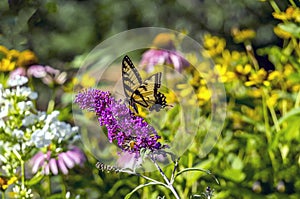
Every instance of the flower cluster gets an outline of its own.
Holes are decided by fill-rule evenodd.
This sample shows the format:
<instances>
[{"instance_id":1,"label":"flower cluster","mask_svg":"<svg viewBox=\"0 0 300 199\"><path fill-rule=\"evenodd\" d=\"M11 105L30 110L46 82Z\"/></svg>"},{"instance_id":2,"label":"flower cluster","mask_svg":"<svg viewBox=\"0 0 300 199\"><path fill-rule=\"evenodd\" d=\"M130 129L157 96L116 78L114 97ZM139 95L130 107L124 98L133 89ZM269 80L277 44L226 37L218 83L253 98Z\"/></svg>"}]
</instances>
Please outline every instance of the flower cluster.
<instances>
[{"instance_id":1,"label":"flower cluster","mask_svg":"<svg viewBox=\"0 0 300 199\"><path fill-rule=\"evenodd\" d=\"M98 118L98 120L101 126L106 126L108 133L107 135L110 142L116 142L119 147L124 151L131 153L134 153L138 156L141 150L144 149L154 151L164 148L167 145L162 145L158 140L160 137L152 126L149 125L143 118L133 115L128 107L120 101L116 101L113 97L111 97L109 92L104 92L100 90L94 89L88 89L76 95L75 103L79 104L80 108L89 110L95 112Z\"/></svg>"},{"instance_id":2,"label":"flower cluster","mask_svg":"<svg viewBox=\"0 0 300 199\"><path fill-rule=\"evenodd\" d=\"M34 173L39 169L43 169L47 168L48 162L47 155L44 161L37 157L44 153L51 154L49 162L52 174L57 175L59 170L56 170L52 159L57 158L56 164L63 174L68 173L68 169L72 169L75 165L82 164L85 160L84 156L80 149L70 145L78 139L78 127L73 127L68 123L58 120L59 111L55 111L48 113L36 109L35 104L38 94L24 84L28 83L28 78L23 76L16 76L7 80L6 85L0 84L0 159L1 171L10 179L15 176L20 167L24 167L24 163L32 158L32 153L41 150L33 159ZM18 192L20 188L25 189L24 184L20 184L20 180L15 180L15 184L14 191L18 197L31 198L31 189L22 190L23 195ZM49 174L49 172L43 172L43 174ZM3 189L7 187L2 187Z\"/></svg>"},{"instance_id":3,"label":"flower cluster","mask_svg":"<svg viewBox=\"0 0 300 199\"><path fill-rule=\"evenodd\" d=\"M33 64L37 62L37 58L35 54L31 51L29 50L25 50L21 52L15 49L9 50L4 46L0 46L0 71L1 71L5 72L14 70L17 67L24 67Z\"/></svg>"},{"instance_id":4,"label":"flower cluster","mask_svg":"<svg viewBox=\"0 0 300 199\"><path fill-rule=\"evenodd\" d=\"M79 127L71 127L71 125L58 120L59 111L53 111L50 115L35 109L33 100L37 99L37 93L33 91L28 87L22 85L28 82L28 78L21 76L17 76L13 79L9 79L8 84L11 88L4 89L0 87L1 100L0 105L1 114L0 115L0 132L8 136L5 138L14 140L20 147L22 142L23 149L33 144L39 148L48 146L54 139L59 143L63 140L71 139L77 132Z\"/></svg>"},{"instance_id":5,"label":"flower cluster","mask_svg":"<svg viewBox=\"0 0 300 199\"><path fill-rule=\"evenodd\" d=\"M61 85L65 83L67 79L67 74L66 72L62 72L59 70L55 69L50 66L34 65L32 65L27 68L21 67L16 68L15 70L11 71L10 76L12 79L16 76L25 76L30 78L32 77L40 79L47 85L52 86L57 85Z\"/></svg>"}]
</instances>

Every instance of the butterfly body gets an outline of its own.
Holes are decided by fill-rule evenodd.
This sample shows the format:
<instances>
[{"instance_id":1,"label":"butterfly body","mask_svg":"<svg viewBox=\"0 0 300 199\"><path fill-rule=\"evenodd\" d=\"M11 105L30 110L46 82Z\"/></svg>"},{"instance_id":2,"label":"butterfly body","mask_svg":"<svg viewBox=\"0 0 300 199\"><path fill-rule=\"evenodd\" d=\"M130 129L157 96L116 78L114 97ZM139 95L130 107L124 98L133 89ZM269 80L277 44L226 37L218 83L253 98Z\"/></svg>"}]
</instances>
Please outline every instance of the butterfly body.
<instances>
[{"instance_id":1,"label":"butterfly body","mask_svg":"<svg viewBox=\"0 0 300 199\"><path fill-rule=\"evenodd\" d=\"M161 79L162 73L160 72L152 75L143 81L139 73L128 56L127 55L123 58L122 65L122 73L124 93L128 100L131 107L138 113L137 104L143 107L147 108L151 111L154 110L158 111L163 108L167 106L166 98L163 94L158 91L161 85Z\"/></svg>"}]
</instances>

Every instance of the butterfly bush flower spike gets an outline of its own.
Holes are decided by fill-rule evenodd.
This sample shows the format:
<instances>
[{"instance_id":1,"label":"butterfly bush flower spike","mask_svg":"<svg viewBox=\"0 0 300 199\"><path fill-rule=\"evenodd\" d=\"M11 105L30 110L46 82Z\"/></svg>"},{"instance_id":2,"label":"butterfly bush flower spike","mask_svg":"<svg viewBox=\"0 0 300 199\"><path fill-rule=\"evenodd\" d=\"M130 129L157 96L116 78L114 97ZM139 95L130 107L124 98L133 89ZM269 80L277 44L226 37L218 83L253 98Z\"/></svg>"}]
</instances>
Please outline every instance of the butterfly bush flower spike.
<instances>
[{"instance_id":1,"label":"butterfly bush flower spike","mask_svg":"<svg viewBox=\"0 0 300 199\"><path fill-rule=\"evenodd\" d=\"M149 150L153 152L166 147L166 145L162 145L158 140L160 137L152 126L149 125L143 118L133 115L125 104L120 101L116 101L113 97L111 97L110 93L95 89L88 89L77 94L75 101L81 109L86 109L95 112L99 122L101 126L106 126L108 133L108 138L110 142L116 141L118 146L125 152L133 154L135 153L138 158L141 150L144 149Z\"/></svg>"}]
</instances>

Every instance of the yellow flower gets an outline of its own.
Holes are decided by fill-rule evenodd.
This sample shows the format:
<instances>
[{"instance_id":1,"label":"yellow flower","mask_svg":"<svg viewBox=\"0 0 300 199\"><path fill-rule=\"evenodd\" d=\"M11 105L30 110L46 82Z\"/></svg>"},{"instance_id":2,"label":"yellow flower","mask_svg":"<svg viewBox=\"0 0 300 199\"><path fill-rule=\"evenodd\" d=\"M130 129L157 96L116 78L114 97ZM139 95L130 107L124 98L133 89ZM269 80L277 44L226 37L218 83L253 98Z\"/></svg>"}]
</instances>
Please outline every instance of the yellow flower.
<instances>
[{"instance_id":1,"label":"yellow flower","mask_svg":"<svg viewBox=\"0 0 300 199\"><path fill-rule=\"evenodd\" d=\"M247 64L243 66L240 64L238 64L235 69L237 73L242 75L246 75L250 73L252 69L252 66L249 64Z\"/></svg>"},{"instance_id":2,"label":"yellow flower","mask_svg":"<svg viewBox=\"0 0 300 199\"><path fill-rule=\"evenodd\" d=\"M296 10L295 11L295 12L292 13L292 17L294 18L295 22L299 23L300 21L300 9L298 6Z\"/></svg>"},{"instance_id":3,"label":"yellow flower","mask_svg":"<svg viewBox=\"0 0 300 199\"><path fill-rule=\"evenodd\" d=\"M0 190L4 190L3 191L7 189L9 185L10 185L17 181L17 177L14 176L9 179L4 178L6 177L0 177Z\"/></svg>"},{"instance_id":4,"label":"yellow flower","mask_svg":"<svg viewBox=\"0 0 300 199\"><path fill-rule=\"evenodd\" d=\"M269 107L274 107L274 106L277 102L278 98L278 94L277 93L273 93L272 95L271 93L271 96L267 98L266 102Z\"/></svg>"},{"instance_id":5,"label":"yellow flower","mask_svg":"<svg viewBox=\"0 0 300 199\"><path fill-rule=\"evenodd\" d=\"M253 88L251 89L247 89L247 95L250 97L256 98L260 98L262 95L262 89L260 88Z\"/></svg>"},{"instance_id":6,"label":"yellow flower","mask_svg":"<svg viewBox=\"0 0 300 199\"><path fill-rule=\"evenodd\" d=\"M207 57L211 56L215 56L223 52L224 48L225 50L226 43L225 39L217 37L218 36L211 36L210 34L206 34L205 36L204 34L204 40L203 42L205 50L203 51L203 55Z\"/></svg>"},{"instance_id":7,"label":"yellow flower","mask_svg":"<svg viewBox=\"0 0 300 199\"><path fill-rule=\"evenodd\" d=\"M292 86L292 91L295 92L299 92L300 90L300 85L299 84L295 84L297 85Z\"/></svg>"},{"instance_id":8,"label":"yellow flower","mask_svg":"<svg viewBox=\"0 0 300 199\"><path fill-rule=\"evenodd\" d=\"M245 86L251 86L255 85L260 86L258 85L263 84L265 86L270 86L270 82L268 81L266 81L267 76L267 72L263 69L261 69L256 73L254 73L250 75L249 80L250 81L245 82Z\"/></svg>"},{"instance_id":9,"label":"yellow flower","mask_svg":"<svg viewBox=\"0 0 300 199\"><path fill-rule=\"evenodd\" d=\"M241 43L251 39L255 38L256 34L254 30L248 29L243 30L239 30L235 28L232 30L232 34L234 38L234 41L237 43Z\"/></svg>"},{"instance_id":10,"label":"yellow flower","mask_svg":"<svg viewBox=\"0 0 300 199\"><path fill-rule=\"evenodd\" d=\"M16 63L10 60L11 59L3 58L0 62L0 71L5 72L11 71L15 68L16 64Z\"/></svg>"},{"instance_id":11,"label":"yellow flower","mask_svg":"<svg viewBox=\"0 0 300 199\"><path fill-rule=\"evenodd\" d=\"M10 50L9 51L7 54L7 58L13 60L15 60L19 57L20 53L20 52L14 49Z\"/></svg>"},{"instance_id":12,"label":"yellow flower","mask_svg":"<svg viewBox=\"0 0 300 199\"><path fill-rule=\"evenodd\" d=\"M273 30L275 34L279 37L284 39L288 39L292 37L291 33L288 32L282 29L278 26L275 26Z\"/></svg>"},{"instance_id":13,"label":"yellow flower","mask_svg":"<svg viewBox=\"0 0 300 199\"><path fill-rule=\"evenodd\" d=\"M164 94L166 98L166 101L170 104L178 102L178 101L177 97L175 93L169 90L166 94L165 92Z\"/></svg>"},{"instance_id":14,"label":"yellow flower","mask_svg":"<svg viewBox=\"0 0 300 199\"><path fill-rule=\"evenodd\" d=\"M286 64L284 67L283 72L284 76L288 77L288 76L294 72L294 69L292 65L290 64Z\"/></svg>"},{"instance_id":15,"label":"yellow flower","mask_svg":"<svg viewBox=\"0 0 300 199\"><path fill-rule=\"evenodd\" d=\"M297 22L300 22L300 9L297 7L293 7L291 6L287 8L285 12L281 12L277 13L276 12L272 13L274 18L284 21L286 21L294 19L296 23Z\"/></svg>"},{"instance_id":16,"label":"yellow flower","mask_svg":"<svg viewBox=\"0 0 300 199\"><path fill-rule=\"evenodd\" d=\"M3 54L5 56L8 54L9 50L4 46L0 45L0 54ZM1 57L0 56L0 58L1 58Z\"/></svg>"},{"instance_id":17,"label":"yellow flower","mask_svg":"<svg viewBox=\"0 0 300 199\"><path fill-rule=\"evenodd\" d=\"M154 38L153 43L153 47L158 48L162 48L173 49L175 48L173 40L174 42L175 38L175 35L170 33L161 33L159 34Z\"/></svg>"},{"instance_id":18,"label":"yellow flower","mask_svg":"<svg viewBox=\"0 0 300 199\"><path fill-rule=\"evenodd\" d=\"M281 73L278 71L272 71L268 76L268 80L271 80L269 81L275 80L281 77Z\"/></svg>"},{"instance_id":19,"label":"yellow flower","mask_svg":"<svg viewBox=\"0 0 300 199\"><path fill-rule=\"evenodd\" d=\"M227 70L227 66L225 65L216 64L215 66L215 70L214 70L217 76L218 76L218 80L221 82L225 83L226 82L230 82L234 80L236 78L235 73Z\"/></svg>"},{"instance_id":20,"label":"yellow flower","mask_svg":"<svg viewBox=\"0 0 300 199\"><path fill-rule=\"evenodd\" d=\"M200 86L197 92L197 97L199 101L199 105L203 105L208 101L209 101L211 97L211 93L209 89L205 86L201 86L201 88Z\"/></svg>"},{"instance_id":21,"label":"yellow flower","mask_svg":"<svg viewBox=\"0 0 300 199\"><path fill-rule=\"evenodd\" d=\"M37 63L38 60L36 56L33 52L29 50L24 50L26 51L22 51L19 55L17 62L17 64L19 67L33 65L31 64Z\"/></svg>"},{"instance_id":22,"label":"yellow flower","mask_svg":"<svg viewBox=\"0 0 300 199\"><path fill-rule=\"evenodd\" d=\"M95 86L96 82L95 78L92 77L88 74L84 74L81 79L81 81L79 81L79 79L75 77L75 78L72 79L72 81L73 85L77 85L77 86L79 85L84 88L87 88Z\"/></svg>"}]
</instances>

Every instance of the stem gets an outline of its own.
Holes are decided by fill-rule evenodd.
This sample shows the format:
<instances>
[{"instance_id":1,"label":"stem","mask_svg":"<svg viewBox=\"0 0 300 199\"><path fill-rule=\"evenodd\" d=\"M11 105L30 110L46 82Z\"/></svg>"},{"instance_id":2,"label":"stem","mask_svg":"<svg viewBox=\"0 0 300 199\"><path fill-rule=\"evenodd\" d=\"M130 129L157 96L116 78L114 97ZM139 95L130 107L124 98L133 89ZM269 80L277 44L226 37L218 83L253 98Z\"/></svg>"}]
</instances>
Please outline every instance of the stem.
<instances>
[{"instance_id":1,"label":"stem","mask_svg":"<svg viewBox=\"0 0 300 199\"><path fill-rule=\"evenodd\" d=\"M17 158L19 159L21 168L21 183L23 189L25 186L25 163L22 158L22 157L16 149L13 149L13 151ZM22 146L21 147L22 149Z\"/></svg>"},{"instance_id":2,"label":"stem","mask_svg":"<svg viewBox=\"0 0 300 199\"><path fill-rule=\"evenodd\" d=\"M175 163L174 166L171 177L170 183L173 184L175 177L175 173L177 169L179 160L180 158L177 159L173 162Z\"/></svg>"},{"instance_id":3,"label":"stem","mask_svg":"<svg viewBox=\"0 0 300 199\"><path fill-rule=\"evenodd\" d=\"M47 175L45 176L46 186L49 188L47 189L46 190L46 196L50 196L51 194L51 180L49 175Z\"/></svg>"},{"instance_id":4,"label":"stem","mask_svg":"<svg viewBox=\"0 0 300 199\"><path fill-rule=\"evenodd\" d=\"M2 192L1 196L2 194L2 199L5 199L5 192L3 190Z\"/></svg>"},{"instance_id":5,"label":"stem","mask_svg":"<svg viewBox=\"0 0 300 199\"><path fill-rule=\"evenodd\" d=\"M172 192L176 199L180 199L179 195L178 194L172 184L166 176L165 174L160 167L156 162L154 158L153 157L152 155L151 158L150 158L156 167L157 168L164 179L166 183L167 186L166 187Z\"/></svg>"},{"instance_id":6,"label":"stem","mask_svg":"<svg viewBox=\"0 0 300 199\"><path fill-rule=\"evenodd\" d=\"M281 12L279 8L274 0L270 0L270 2L269 0L270 4L275 12L277 13Z\"/></svg>"},{"instance_id":7,"label":"stem","mask_svg":"<svg viewBox=\"0 0 300 199\"><path fill-rule=\"evenodd\" d=\"M294 107L297 108L299 107L300 101L300 90L297 95Z\"/></svg>"},{"instance_id":8,"label":"stem","mask_svg":"<svg viewBox=\"0 0 300 199\"><path fill-rule=\"evenodd\" d=\"M65 198L66 196L66 188L62 174L60 177L61 181L61 186L62 192L61 190L62 196L62 198Z\"/></svg>"},{"instance_id":9,"label":"stem","mask_svg":"<svg viewBox=\"0 0 300 199\"><path fill-rule=\"evenodd\" d=\"M263 90L262 100L263 110L264 121L265 125L265 129L267 140L269 146L272 146L272 137L269 123L268 110L266 103L266 92L267 91ZM267 150L271 161L272 167L275 171L278 170L274 167L276 167L275 155L274 154L271 147L267 147L269 148Z\"/></svg>"},{"instance_id":10,"label":"stem","mask_svg":"<svg viewBox=\"0 0 300 199\"><path fill-rule=\"evenodd\" d=\"M22 186L24 189L25 185L25 163L22 159L21 162L21 180Z\"/></svg>"},{"instance_id":11,"label":"stem","mask_svg":"<svg viewBox=\"0 0 300 199\"><path fill-rule=\"evenodd\" d=\"M256 71L260 70L259 69L259 65L254 55L254 52L251 44L248 40L247 42L244 42L245 47L247 54L250 59L250 60L252 63Z\"/></svg>"},{"instance_id":12,"label":"stem","mask_svg":"<svg viewBox=\"0 0 300 199\"><path fill-rule=\"evenodd\" d=\"M294 7L296 7L296 5L294 1L293 0L289 0L290 4Z\"/></svg>"},{"instance_id":13,"label":"stem","mask_svg":"<svg viewBox=\"0 0 300 199\"><path fill-rule=\"evenodd\" d=\"M271 116L275 126L276 131L279 132L280 131L280 127L278 121L274 108L270 106L268 106L269 110L270 110Z\"/></svg>"}]
</instances>

